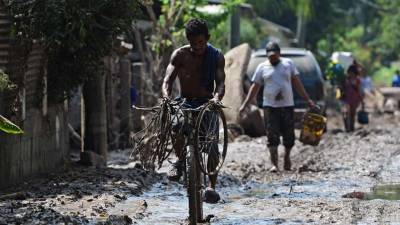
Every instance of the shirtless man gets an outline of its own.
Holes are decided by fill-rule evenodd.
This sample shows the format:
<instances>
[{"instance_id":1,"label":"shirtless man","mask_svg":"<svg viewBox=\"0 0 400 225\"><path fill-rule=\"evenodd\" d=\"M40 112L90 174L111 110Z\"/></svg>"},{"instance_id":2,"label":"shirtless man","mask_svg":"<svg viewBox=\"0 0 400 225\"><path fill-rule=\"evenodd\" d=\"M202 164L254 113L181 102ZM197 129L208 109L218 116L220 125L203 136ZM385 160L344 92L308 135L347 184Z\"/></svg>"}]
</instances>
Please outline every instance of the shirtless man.
<instances>
[{"instance_id":1,"label":"shirtless man","mask_svg":"<svg viewBox=\"0 0 400 225\"><path fill-rule=\"evenodd\" d=\"M181 96L185 101L185 105L190 108L196 108L211 100L217 102L222 100L225 92L225 71L224 73L225 60L223 54L218 50L208 43L210 37L207 25L205 21L200 19L192 19L186 24L185 29L187 39L190 44L175 50L171 57L164 80L162 90L164 97L171 97L172 85L177 77L180 84ZM169 172L168 176L170 180L178 180L182 174L182 164L185 156L183 144L174 144L175 152L178 159ZM217 175L209 176L210 186L206 190L204 194L205 201L211 203L216 203L220 198L218 194L215 190L217 179ZM219 157L217 150L214 156ZM213 156L210 153L209 157Z\"/></svg>"}]
</instances>

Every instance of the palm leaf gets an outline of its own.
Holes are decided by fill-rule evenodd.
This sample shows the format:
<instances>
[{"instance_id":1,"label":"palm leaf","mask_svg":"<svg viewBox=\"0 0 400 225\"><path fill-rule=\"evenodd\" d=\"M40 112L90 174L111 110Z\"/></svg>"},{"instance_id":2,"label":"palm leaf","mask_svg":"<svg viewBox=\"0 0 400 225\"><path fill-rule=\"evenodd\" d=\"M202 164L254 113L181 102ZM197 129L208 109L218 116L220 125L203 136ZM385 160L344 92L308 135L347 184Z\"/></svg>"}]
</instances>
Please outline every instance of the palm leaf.
<instances>
[{"instance_id":1,"label":"palm leaf","mask_svg":"<svg viewBox=\"0 0 400 225\"><path fill-rule=\"evenodd\" d=\"M5 133L12 134L20 134L24 133L23 130L13 123L4 117L0 115L0 130L4 131Z\"/></svg>"}]
</instances>

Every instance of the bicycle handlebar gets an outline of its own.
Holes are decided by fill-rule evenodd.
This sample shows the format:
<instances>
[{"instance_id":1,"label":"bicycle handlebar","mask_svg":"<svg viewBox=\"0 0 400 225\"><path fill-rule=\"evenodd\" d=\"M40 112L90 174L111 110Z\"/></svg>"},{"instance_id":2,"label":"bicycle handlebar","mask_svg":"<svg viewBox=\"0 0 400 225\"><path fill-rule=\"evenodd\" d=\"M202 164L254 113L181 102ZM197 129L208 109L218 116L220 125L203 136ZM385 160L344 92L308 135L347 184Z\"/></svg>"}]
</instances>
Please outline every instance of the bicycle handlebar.
<instances>
[{"instance_id":1,"label":"bicycle handlebar","mask_svg":"<svg viewBox=\"0 0 400 225\"><path fill-rule=\"evenodd\" d=\"M213 104L223 108L227 108L220 102L209 101L196 108L183 108L180 110L187 111L198 111L200 110L208 105ZM151 107L139 107L134 105L131 107L138 110L149 111L153 111L158 109L162 109L160 105ZM185 101L179 102L181 101L177 101L171 100L167 98L162 98L163 103L164 102L167 102L172 105L175 106L182 106L184 102Z\"/></svg>"}]
</instances>

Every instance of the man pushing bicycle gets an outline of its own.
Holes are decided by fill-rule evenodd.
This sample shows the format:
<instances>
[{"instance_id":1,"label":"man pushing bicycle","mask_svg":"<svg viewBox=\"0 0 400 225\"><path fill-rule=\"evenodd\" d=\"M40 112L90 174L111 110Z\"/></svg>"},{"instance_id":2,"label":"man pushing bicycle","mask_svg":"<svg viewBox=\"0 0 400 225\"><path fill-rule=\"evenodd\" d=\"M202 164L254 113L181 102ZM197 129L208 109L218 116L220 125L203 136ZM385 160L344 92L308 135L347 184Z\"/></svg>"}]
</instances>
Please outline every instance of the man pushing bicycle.
<instances>
[{"instance_id":1,"label":"man pushing bicycle","mask_svg":"<svg viewBox=\"0 0 400 225\"><path fill-rule=\"evenodd\" d=\"M190 44L183 46L174 51L172 55L167 69L162 88L163 97L171 97L172 86L176 78L178 77L181 91L180 96L184 101L182 105L187 108L196 108L210 101L218 102L222 100L225 90L225 71L224 73L225 60L223 54L217 49L208 43L210 36L206 22L200 19L192 19L186 24L185 29L186 37ZM177 181L181 178L185 157L185 146L184 136L176 137L174 145L175 153L178 159L172 166L168 174L168 178L173 181ZM220 199L219 195L215 190L217 179L217 174L209 175L210 184L204 193L204 201L210 203L216 203ZM218 146L215 146L217 149L212 150L208 153L210 162L218 162L219 152L218 154ZM209 163L209 169L213 170L217 167L216 163ZM216 125L214 129L219 129Z\"/></svg>"}]
</instances>

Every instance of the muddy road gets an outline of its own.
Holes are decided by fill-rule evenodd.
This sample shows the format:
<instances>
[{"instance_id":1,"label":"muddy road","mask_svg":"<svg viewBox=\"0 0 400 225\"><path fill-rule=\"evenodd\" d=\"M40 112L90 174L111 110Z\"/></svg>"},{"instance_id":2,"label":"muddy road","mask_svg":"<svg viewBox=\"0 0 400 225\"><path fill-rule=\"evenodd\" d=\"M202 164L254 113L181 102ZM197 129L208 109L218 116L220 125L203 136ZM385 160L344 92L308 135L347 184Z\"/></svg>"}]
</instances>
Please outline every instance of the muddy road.
<instances>
[{"instance_id":1,"label":"muddy road","mask_svg":"<svg viewBox=\"0 0 400 225\"><path fill-rule=\"evenodd\" d=\"M341 132L337 129L341 122L331 116L329 124L330 129L318 147L305 146L298 142L292 152L292 171L282 171L283 161L283 149L280 149L280 173L267 172L270 165L269 154L266 148L266 138L260 138L231 143L226 161L219 178L218 189L222 199L218 204L204 204L204 214L212 216L210 224L380 224L400 224L400 198L400 169L400 118L395 115L382 115L371 118L371 124L350 134ZM154 174L147 173L134 163L128 163L126 153L122 152L114 155L108 168L99 170L78 167L65 174L53 175L46 179L36 180L8 192L2 192L0 196L6 196L10 193L22 193L22 196L0 199L0 224L163 224L186 224L187 210L186 190L181 183L170 182L165 178L166 167Z\"/></svg>"},{"instance_id":2,"label":"muddy road","mask_svg":"<svg viewBox=\"0 0 400 225\"><path fill-rule=\"evenodd\" d=\"M229 147L229 151L225 165L222 171L218 189L223 199L217 204L205 204L205 215L212 215L211 224L330 224L400 224L400 202L392 199L400 199L400 186L381 186L386 185L400 184L400 135L399 118L392 115L382 115L373 119L370 125L362 128L351 134L340 132L336 127L341 123L333 118L329 124L331 128L318 147L304 146L297 142L292 154L293 171L276 173L271 173L267 171L271 165L269 161L269 154L266 150L266 138L260 138L249 141L232 143ZM187 201L185 191L182 185L169 182L164 178L141 196L128 199L125 204L116 206L117 210L146 201L147 209L140 212L141 218L136 220L136 224L185 224L187 213ZM283 155L280 155L280 167L282 171ZM279 152L283 154L283 148Z\"/></svg>"}]
</instances>

